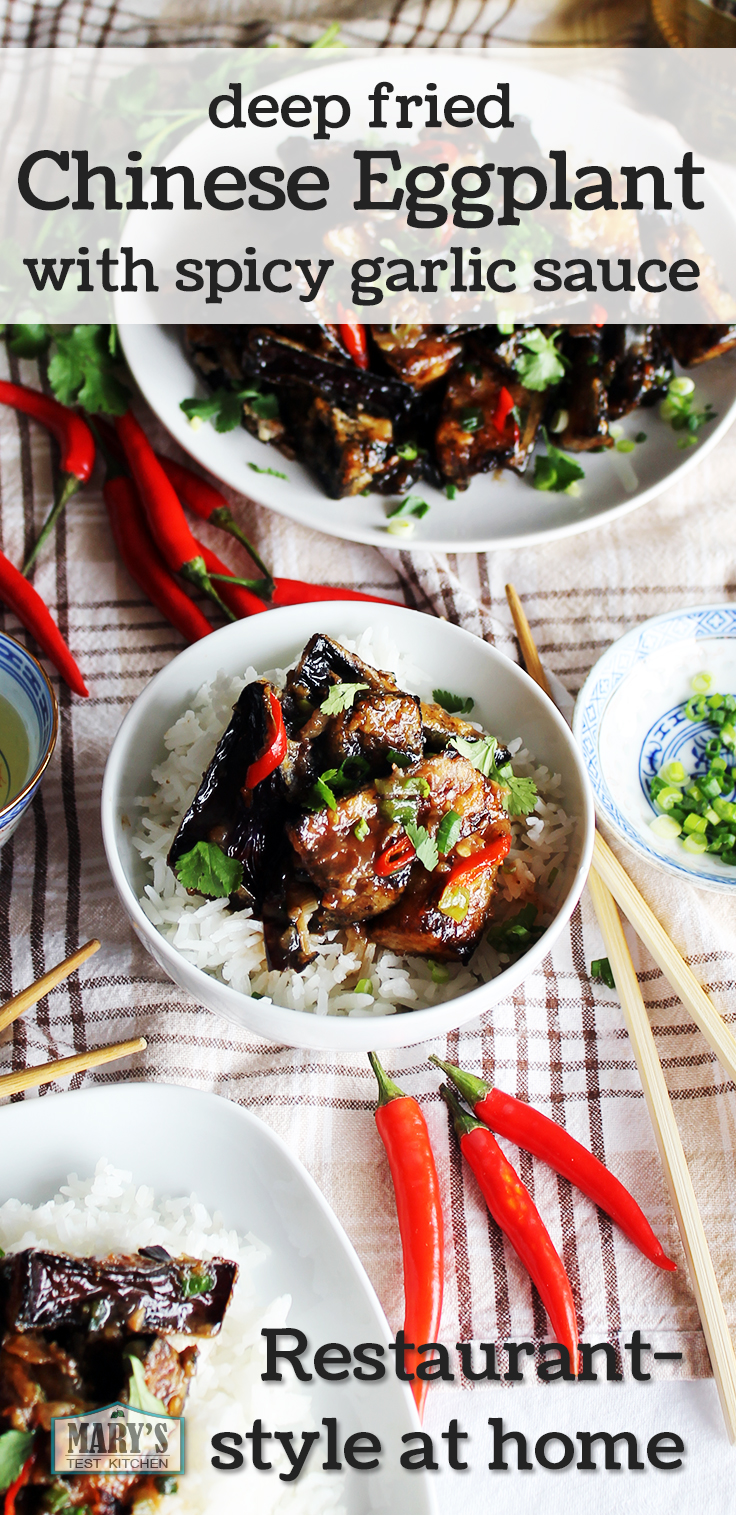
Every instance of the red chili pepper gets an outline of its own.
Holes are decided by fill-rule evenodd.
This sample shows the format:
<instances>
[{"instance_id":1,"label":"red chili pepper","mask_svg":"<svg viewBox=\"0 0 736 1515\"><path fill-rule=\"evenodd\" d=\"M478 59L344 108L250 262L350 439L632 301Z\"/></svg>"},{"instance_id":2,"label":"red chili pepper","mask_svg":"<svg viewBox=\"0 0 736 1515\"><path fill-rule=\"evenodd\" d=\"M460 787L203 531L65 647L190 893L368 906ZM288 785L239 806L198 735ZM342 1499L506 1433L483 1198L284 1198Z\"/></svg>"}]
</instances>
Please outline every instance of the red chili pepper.
<instances>
[{"instance_id":1,"label":"red chili pepper","mask_svg":"<svg viewBox=\"0 0 736 1515\"><path fill-rule=\"evenodd\" d=\"M80 696L87 697L89 693L78 667L60 631L43 601L37 592L7 558L0 551L0 599L11 608L22 623L33 635L41 648L54 664L70 688Z\"/></svg>"},{"instance_id":2,"label":"red chili pepper","mask_svg":"<svg viewBox=\"0 0 736 1515\"><path fill-rule=\"evenodd\" d=\"M376 860L374 871L377 876L384 877L400 870L415 857L415 848L408 836L402 835L389 844Z\"/></svg>"},{"instance_id":3,"label":"red chili pepper","mask_svg":"<svg viewBox=\"0 0 736 1515\"><path fill-rule=\"evenodd\" d=\"M312 584L301 581L277 577L270 603L275 607L333 600L356 600L382 604L394 604L398 602L343 588Z\"/></svg>"},{"instance_id":4,"label":"red chili pepper","mask_svg":"<svg viewBox=\"0 0 736 1515\"><path fill-rule=\"evenodd\" d=\"M677 1265L668 1259L640 1207L619 1180L590 1152L555 1121L522 1101L491 1086L483 1080L432 1055L431 1059L449 1076L478 1118L493 1130L544 1161L574 1184L613 1219L643 1254L663 1270L674 1271Z\"/></svg>"},{"instance_id":5,"label":"red chili pepper","mask_svg":"<svg viewBox=\"0 0 736 1515\"><path fill-rule=\"evenodd\" d=\"M339 324L338 330L342 341L347 351L357 366L365 371L369 365L369 359L365 326L361 324L344 322Z\"/></svg>"},{"instance_id":6,"label":"red chili pepper","mask_svg":"<svg viewBox=\"0 0 736 1515\"><path fill-rule=\"evenodd\" d=\"M455 863L445 881L447 888L458 884L471 882L476 875L498 865L509 853L512 843L511 833L503 833L486 846Z\"/></svg>"},{"instance_id":7,"label":"red chili pepper","mask_svg":"<svg viewBox=\"0 0 736 1515\"><path fill-rule=\"evenodd\" d=\"M201 610L189 597L166 565L150 533L144 511L132 480L122 474L106 479L103 494L116 547L131 576L151 602L188 642L192 643L210 634L214 630Z\"/></svg>"},{"instance_id":8,"label":"red chili pepper","mask_svg":"<svg viewBox=\"0 0 736 1515\"><path fill-rule=\"evenodd\" d=\"M77 413L38 391L9 381L0 381L0 403L7 404L38 421L50 432L60 446L62 474L54 504L23 567L23 575L27 574L66 504L82 483L87 482L94 466L95 446L92 434L85 422Z\"/></svg>"},{"instance_id":9,"label":"red chili pepper","mask_svg":"<svg viewBox=\"0 0 736 1515\"><path fill-rule=\"evenodd\" d=\"M492 1216L511 1243L538 1290L548 1315L555 1339L568 1350L572 1373L578 1373L578 1334L575 1306L568 1275L529 1193L513 1168L508 1162L495 1138L487 1128L462 1108L454 1092L445 1084L440 1091L451 1112L463 1155L473 1170Z\"/></svg>"},{"instance_id":10,"label":"red chili pepper","mask_svg":"<svg viewBox=\"0 0 736 1515\"><path fill-rule=\"evenodd\" d=\"M443 1221L438 1177L425 1119L416 1100L407 1096L386 1075L374 1053L368 1055L379 1085L379 1104L375 1114L378 1131L386 1151L394 1187L403 1256L405 1306L404 1334L408 1347L404 1357L410 1372L430 1343L436 1342L441 1318L444 1276ZM428 1380L414 1376L412 1390L421 1417L428 1388Z\"/></svg>"},{"instance_id":11,"label":"red chili pepper","mask_svg":"<svg viewBox=\"0 0 736 1515\"><path fill-rule=\"evenodd\" d=\"M205 567L210 578L217 582L219 592L229 612L238 619L266 611L268 607L261 597L234 575L225 563L208 547L197 539L194 539L204 562Z\"/></svg>"},{"instance_id":12,"label":"red chili pepper","mask_svg":"<svg viewBox=\"0 0 736 1515\"><path fill-rule=\"evenodd\" d=\"M496 408L493 418L493 424L497 431L502 432L506 425L507 419L514 407L514 400L508 389L503 385L499 392Z\"/></svg>"},{"instance_id":13,"label":"red chili pepper","mask_svg":"<svg viewBox=\"0 0 736 1515\"><path fill-rule=\"evenodd\" d=\"M157 458L145 433L131 412L127 411L123 416L115 417L115 428L137 487L152 534L169 568L187 579L205 592L223 608L223 601L209 578L200 546L192 535L176 492Z\"/></svg>"},{"instance_id":14,"label":"red chili pepper","mask_svg":"<svg viewBox=\"0 0 736 1515\"><path fill-rule=\"evenodd\" d=\"M255 548L242 531L235 520L225 497L217 488L187 467L164 455L156 454L164 471L176 490L181 502L198 516L232 535L246 550L269 584L273 583L271 574Z\"/></svg>"},{"instance_id":15,"label":"red chili pepper","mask_svg":"<svg viewBox=\"0 0 736 1515\"><path fill-rule=\"evenodd\" d=\"M245 788L252 789L280 766L286 754L288 742L280 700L269 690L271 715L273 731L269 738L265 749L246 771Z\"/></svg>"},{"instance_id":16,"label":"red chili pepper","mask_svg":"<svg viewBox=\"0 0 736 1515\"><path fill-rule=\"evenodd\" d=\"M31 1475L35 1453L31 1453L15 1481L7 1488L4 1498L4 1508L3 1515L16 1515L16 1496L28 1482Z\"/></svg>"}]
</instances>

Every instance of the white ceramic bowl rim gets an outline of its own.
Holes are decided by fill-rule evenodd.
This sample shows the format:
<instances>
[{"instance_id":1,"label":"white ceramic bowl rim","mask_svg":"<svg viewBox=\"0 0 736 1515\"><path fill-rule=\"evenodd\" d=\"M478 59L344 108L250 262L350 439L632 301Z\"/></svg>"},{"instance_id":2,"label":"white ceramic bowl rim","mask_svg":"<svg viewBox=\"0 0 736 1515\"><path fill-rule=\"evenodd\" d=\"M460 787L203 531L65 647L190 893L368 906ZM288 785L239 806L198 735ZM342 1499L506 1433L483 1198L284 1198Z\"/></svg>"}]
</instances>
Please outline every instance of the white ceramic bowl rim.
<instances>
[{"instance_id":1,"label":"white ceramic bowl rim","mask_svg":"<svg viewBox=\"0 0 736 1515\"><path fill-rule=\"evenodd\" d=\"M556 729L580 784L583 800L575 846L581 852L556 918L525 954L496 977L455 999L402 1014L361 1017L321 1016L252 999L189 963L148 919L128 878L120 858L115 831L118 796L129 750L142 723L155 712L175 664L181 666L204 645L213 652L212 671L217 670L216 644L252 623L235 622L184 651L153 678L123 720L108 757L102 789L101 816L104 846L114 883L136 931L145 944L154 947L156 960L177 965L184 963L195 992L205 1005L215 984L220 998L229 1005L232 1019L244 1023L243 1007L268 1006L268 1028L257 1033L278 1044L316 1047L410 1045L425 1040L447 1029L448 1010L457 1015L453 1027L472 1018L488 1006L488 988L494 986L494 1002L510 992L543 960L570 917L582 891L591 864L594 830L594 806L586 770L566 722L523 670L492 647L456 625L445 623L445 630L455 638L483 647L489 659L512 673L542 705L545 719ZM331 601L273 610L268 615L276 643L292 622L295 628L303 623L305 610L324 621L334 635L340 613L348 624L361 608L360 602ZM381 620L391 622L420 614L405 607L381 607ZM406 1024L407 1039L384 1038L388 1028ZM296 650L307 638L295 629L292 642ZM364 625L376 624L378 617L366 613Z\"/></svg>"}]
</instances>

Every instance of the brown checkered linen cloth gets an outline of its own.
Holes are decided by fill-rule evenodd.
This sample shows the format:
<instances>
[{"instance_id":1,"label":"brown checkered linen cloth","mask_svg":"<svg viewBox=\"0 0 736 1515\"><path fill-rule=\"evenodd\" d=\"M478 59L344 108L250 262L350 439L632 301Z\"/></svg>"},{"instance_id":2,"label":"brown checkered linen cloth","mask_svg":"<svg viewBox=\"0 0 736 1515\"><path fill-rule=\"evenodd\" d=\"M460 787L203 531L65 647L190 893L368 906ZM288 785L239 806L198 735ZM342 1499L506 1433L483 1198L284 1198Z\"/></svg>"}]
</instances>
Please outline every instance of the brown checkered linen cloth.
<instances>
[{"instance_id":1,"label":"brown checkered linen cloth","mask_svg":"<svg viewBox=\"0 0 736 1515\"><path fill-rule=\"evenodd\" d=\"M57 680L62 724L56 755L30 813L0 855L0 997L7 997L94 934L104 948L79 974L15 1024L0 1043L0 1064L13 1069L142 1032L149 1049L133 1066L85 1077L104 1083L126 1078L168 1081L211 1090L249 1106L283 1136L308 1167L346 1228L396 1329L402 1318L400 1251L390 1181L373 1120L375 1085L366 1060L273 1047L220 1021L170 984L137 942L111 888L100 836L99 799L104 762L123 715L154 674L181 649L180 639L144 600L116 558L99 492L92 486L75 499L36 571L35 582L68 638L92 692L89 701L75 701ZM589 964L603 949L586 895L554 952L510 999L443 1042L386 1056L388 1068L427 1111L443 1187L448 1243L443 1340L521 1340L546 1334L540 1301L488 1215L449 1131L426 1052L436 1050L539 1105L588 1145L634 1190L669 1253L684 1263L617 997L589 980ZM736 593L731 524L735 433L661 498L615 525L545 547L489 555L435 556L376 550L321 537L238 498L239 516L277 572L394 596L424 613L445 616L517 657L503 586L516 583L544 660L575 693L602 650L626 628L672 607L732 599ZM709 1371L685 1266L668 1276L650 1266L591 1204L543 1165L511 1150L567 1263L586 1340L618 1340L620 1331L640 1326L652 1342L684 1351L683 1372L695 1376ZM732 1266L736 1200L736 1106L733 1088L652 962L632 943L730 1320L736 1327L736 1286ZM184 4L152 15L130 1L107 7L93 0L51 6L11 0L5 11L5 45L263 41L274 34L263 21ZM727 1018L735 1014L736 924L730 902L667 882L627 854L625 863ZM345 25L346 41L408 41L452 41L570 39L564 16L528 7L452 4L412 9L398 0L395 10ZM42 431L5 408L0 411L0 547L19 563L47 511L53 486L50 444ZM612 40L633 24L633 7L586 11L586 40ZM298 41L315 34L315 23L284 13L283 34ZM38 384L36 365L10 360L11 376ZM24 637L7 613L0 625Z\"/></svg>"}]
</instances>

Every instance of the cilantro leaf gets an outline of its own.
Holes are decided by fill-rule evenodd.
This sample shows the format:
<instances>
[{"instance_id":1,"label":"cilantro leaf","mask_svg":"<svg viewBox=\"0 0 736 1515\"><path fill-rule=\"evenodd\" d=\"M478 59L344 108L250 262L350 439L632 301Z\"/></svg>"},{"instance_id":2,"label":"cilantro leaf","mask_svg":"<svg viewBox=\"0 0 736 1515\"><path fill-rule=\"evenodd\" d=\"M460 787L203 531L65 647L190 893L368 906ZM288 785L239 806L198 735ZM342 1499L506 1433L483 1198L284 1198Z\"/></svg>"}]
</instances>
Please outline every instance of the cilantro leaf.
<instances>
[{"instance_id":1,"label":"cilantro leaf","mask_svg":"<svg viewBox=\"0 0 736 1515\"><path fill-rule=\"evenodd\" d=\"M144 1412L166 1416L168 1412L166 1405L152 1393L146 1382L143 1364L138 1357L131 1353L127 1355L130 1368L130 1377L128 1387L128 1401L130 1406Z\"/></svg>"},{"instance_id":2,"label":"cilantro leaf","mask_svg":"<svg viewBox=\"0 0 736 1515\"><path fill-rule=\"evenodd\" d=\"M510 765L506 765L499 773L502 777L502 782L508 791L508 795L504 800L505 807L511 816L525 816L534 810L538 793L536 785L533 780L527 777L518 777L510 770Z\"/></svg>"},{"instance_id":3,"label":"cilantro leaf","mask_svg":"<svg viewBox=\"0 0 736 1515\"><path fill-rule=\"evenodd\" d=\"M477 740L459 737L451 738L449 745L470 761L475 769L486 777L495 778L497 771L495 765L496 740L493 736L482 737Z\"/></svg>"},{"instance_id":4,"label":"cilantro leaf","mask_svg":"<svg viewBox=\"0 0 736 1515\"><path fill-rule=\"evenodd\" d=\"M179 858L175 865L176 876L185 888L212 898L226 898L241 886L243 875L243 864L237 859L227 856L218 845L200 840L190 851Z\"/></svg>"},{"instance_id":5,"label":"cilantro leaf","mask_svg":"<svg viewBox=\"0 0 736 1515\"><path fill-rule=\"evenodd\" d=\"M438 852L444 856L451 851L459 839L461 830L461 821L459 816L454 810L450 810L442 818L436 837Z\"/></svg>"},{"instance_id":6,"label":"cilantro leaf","mask_svg":"<svg viewBox=\"0 0 736 1515\"><path fill-rule=\"evenodd\" d=\"M316 810L326 807L331 810L337 810L336 796L342 794L356 782L360 781L369 771L369 764L361 755L355 755L346 757L339 768L324 770L314 783L304 802L308 808Z\"/></svg>"},{"instance_id":7,"label":"cilantro leaf","mask_svg":"<svg viewBox=\"0 0 736 1515\"><path fill-rule=\"evenodd\" d=\"M179 403L180 407L190 421L210 420L218 433L226 433L236 428L243 420L243 404L247 401L252 411L261 419L275 419L279 413L278 398L273 394L263 394L259 386L250 385L242 389L236 390L223 385L203 399L189 398Z\"/></svg>"},{"instance_id":8,"label":"cilantro leaf","mask_svg":"<svg viewBox=\"0 0 736 1515\"><path fill-rule=\"evenodd\" d=\"M533 487L539 490L564 493L573 493L578 482L585 477L584 470L581 466L545 438L547 443L547 454L535 456Z\"/></svg>"},{"instance_id":9,"label":"cilantro leaf","mask_svg":"<svg viewBox=\"0 0 736 1515\"><path fill-rule=\"evenodd\" d=\"M593 980L603 983L612 990L616 988L615 980L609 959L607 957L592 961L591 966L590 975Z\"/></svg>"},{"instance_id":10,"label":"cilantro leaf","mask_svg":"<svg viewBox=\"0 0 736 1515\"><path fill-rule=\"evenodd\" d=\"M433 689L433 700L442 707L448 714L461 713L470 713L475 705L474 697L464 697L442 689Z\"/></svg>"},{"instance_id":11,"label":"cilantro leaf","mask_svg":"<svg viewBox=\"0 0 736 1515\"><path fill-rule=\"evenodd\" d=\"M438 864L439 856L437 845L434 839L430 837L425 828L407 820L404 824L404 829L415 849L417 857L427 870L431 872L435 870Z\"/></svg>"},{"instance_id":12,"label":"cilantro leaf","mask_svg":"<svg viewBox=\"0 0 736 1515\"><path fill-rule=\"evenodd\" d=\"M47 325L37 324L20 324L8 327L8 348L15 354L22 357L35 357L44 352L49 345L50 339L50 330Z\"/></svg>"},{"instance_id":13,"label":"cilantro leaf","mask_svg":"<svg viewBox=\"0 0 736 1515\"><path fill-rule=\"evenodd\" d=\"M34 1439L34 1433L10 1429L0 1435L0 1493L4 1492L15 1482L30 1454Z\"/></svg>"},{"instance_id":14,"label":"cilantro leaf","mask_svg":"<svg viewBox=\"0 0 736 1515\"><path fill-rule=\"evenodd\" d=\"M568 362L555 346L555 339L559 334L559 330L546 337L538 327L520 337L520 343L527 350L515 359L514 368L524 386L529 390L540 392L559 382L564 376Z\"/></svg>"},{"instance_id":15,"label":"cilantro leaf","mask_svg":"<svg viewBox=\"0 0 736 1515\"><path fill-rule=\"evenodd\" d=\"M367 689L368 685L364 683L339 683L332 686L326 698L320 706L320 710L327 715L336 715L351 709L358 693L362 690Z\"/></svg>"},{"instance_id":16,"label":"cilantro leaf","mask_svg":"<svg viewBox=\"0 0 736 1515\"><path fill-rule=\"evenodd\" d=\"M56 328L54 332L55 350L50 362L48 372L51 387L57 400L67 406L77 405L91 414L122 415L129 408L130 394L118 375L119 368L110 352L110 336L108 328L98 325L77 325L67 329Z\"/></svg>"},{"instance_id":17,"label":"cilantro leaf","mask_svg":"<svg viewBox=\"0 0 736 1515\"><path fill-rule=\"evenodd\" d=\"M499 769L495 763L496 739L489 736L476 741L455 736L449 744L469 760L478 771L505 790L504 805L510 816L528 815L534 808L537 796L537 789L533 779L515 776L511 763L507 763Z\"/></svg>"}]
</instances>

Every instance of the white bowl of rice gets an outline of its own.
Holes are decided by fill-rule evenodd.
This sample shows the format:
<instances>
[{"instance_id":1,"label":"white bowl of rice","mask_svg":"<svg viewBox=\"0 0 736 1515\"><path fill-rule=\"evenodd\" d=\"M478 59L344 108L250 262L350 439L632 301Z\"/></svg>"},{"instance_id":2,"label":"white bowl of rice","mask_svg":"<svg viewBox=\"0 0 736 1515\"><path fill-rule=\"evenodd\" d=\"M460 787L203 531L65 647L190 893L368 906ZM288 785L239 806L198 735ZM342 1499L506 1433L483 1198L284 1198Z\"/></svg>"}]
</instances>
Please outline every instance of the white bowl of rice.
<instances>
[{"instance_id":1,"label":"white bowl of rice","mask_svg":"<svg viewBox=\"0 0 736 1515\"><path fill-rule=\"evenodd\" d=\"M470 1021L505 997L541 962L568 921L584 885L592 856L594 813L589 780L573 737L558 711L520 668L480 639L448 622L399 607L333 601L282 609L231 624L185 650L154 678L126 716L108 758L102 793L102 827L108 861L118 893L139 939L170 978L213 1012L276 1043L309 1048L360 1051L421 1043ZM336 930L323 933L315 960L304 970L269 971L261 926L247 910L232 911L227 900L207 900L187 893L166 863L168 851L245 683L267 673L278 681L316 631L340 640L365 661L393 672L402 688L431 701L433 689L450 690L475 700L471 719L510 749L515 774L534 778L539 793L533 813L513 820L513 846L498 878L501 907L536 905L534 940L520 957L492 946L484 936L467 966L396 953L367 942L358 948Z\"/></svg>"}]
</instances>

